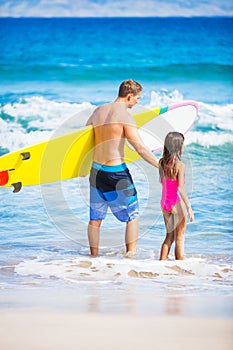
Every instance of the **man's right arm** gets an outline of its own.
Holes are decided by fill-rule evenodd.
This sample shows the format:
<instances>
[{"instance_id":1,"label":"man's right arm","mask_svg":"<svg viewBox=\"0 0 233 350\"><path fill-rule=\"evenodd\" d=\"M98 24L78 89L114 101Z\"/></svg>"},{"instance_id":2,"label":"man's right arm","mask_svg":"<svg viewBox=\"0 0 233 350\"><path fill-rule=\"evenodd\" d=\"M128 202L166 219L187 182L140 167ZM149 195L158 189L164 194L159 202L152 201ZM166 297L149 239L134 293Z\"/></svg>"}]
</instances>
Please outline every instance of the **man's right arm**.
<instances>
[{"instance_id":1,"label":"man's right arm","mask_svg":"<svg viewBox=\"0 0 233 350\"><path fill-rule=\"evenodd\" d=\"M145 144L141 138L141 137L137 129L134 119L131 119L129 122L124 125L124 130L125 136L130 144L131 144L139 155L146 161L152 165L158 168L159 168L159 164L158 159L154 156L150 150Z\"/></svg>"}]
</instances>

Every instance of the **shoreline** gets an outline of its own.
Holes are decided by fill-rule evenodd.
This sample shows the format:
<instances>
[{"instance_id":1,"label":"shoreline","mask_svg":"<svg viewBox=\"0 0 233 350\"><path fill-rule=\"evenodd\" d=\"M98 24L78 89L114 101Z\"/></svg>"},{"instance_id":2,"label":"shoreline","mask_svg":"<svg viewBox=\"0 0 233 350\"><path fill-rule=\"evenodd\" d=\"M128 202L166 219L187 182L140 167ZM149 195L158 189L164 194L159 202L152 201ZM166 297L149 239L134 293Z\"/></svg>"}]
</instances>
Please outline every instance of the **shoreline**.
<instances>
[{"instance_id":1,"label":"shoreline","mask_svg":"<svg viewBox=\"0 0 233 350\"><path fill-rule=\"evenodd\" d=\"M57 312L61 313L66 312L73 314L90 314L94 313L104 315L114 314L123 316L128 314L140 317L183 317L194 318L233 319L233 296L215 295L191 295L173 294L168 292L165 294L157 294L155 289L140 288L136 285L126 288L126 286L120 286L119 289L114 289L112 285L92 285L86 286L82 284L78 287L74 288L67 288L55 286L52 288L39 288L35 286L27 286L27 288L11 290L9 289L1 290L0 310L7 312L23 310L32 310L36 312L42 310L46 310L52 313Z\"/></svg>"}]
</instances>

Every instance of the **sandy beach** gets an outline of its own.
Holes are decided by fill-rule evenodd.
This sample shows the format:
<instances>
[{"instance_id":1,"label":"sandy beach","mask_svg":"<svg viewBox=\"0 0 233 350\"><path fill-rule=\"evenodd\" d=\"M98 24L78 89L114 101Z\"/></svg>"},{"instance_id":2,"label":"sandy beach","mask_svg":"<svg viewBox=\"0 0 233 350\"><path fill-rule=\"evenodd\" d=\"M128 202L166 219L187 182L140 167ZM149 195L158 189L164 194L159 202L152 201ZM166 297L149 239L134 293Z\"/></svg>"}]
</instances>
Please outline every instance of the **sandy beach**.
<instances>
[{"instance_id":1,"label":"sandy beach","mask_svg":"<svg viewBox=\"0 0 233 350\"><path fill-rule=\"evenodd\" d=\"M48 350L52 349L61 350L67 349L71 350L108 349L114 350L123 349L128 350L132 349L136 350L147 349L195 349L228 350L232 349L233 339L233 324L232 319L226 319L194 318L170 316L166 317L143 316L137 315L101 314L92 313L88 314L65 312L51 312L47 310L19 309L2 310L0 319L1 349L8 350L20 349L29 350Z\"/></svg>"}]
</instances>

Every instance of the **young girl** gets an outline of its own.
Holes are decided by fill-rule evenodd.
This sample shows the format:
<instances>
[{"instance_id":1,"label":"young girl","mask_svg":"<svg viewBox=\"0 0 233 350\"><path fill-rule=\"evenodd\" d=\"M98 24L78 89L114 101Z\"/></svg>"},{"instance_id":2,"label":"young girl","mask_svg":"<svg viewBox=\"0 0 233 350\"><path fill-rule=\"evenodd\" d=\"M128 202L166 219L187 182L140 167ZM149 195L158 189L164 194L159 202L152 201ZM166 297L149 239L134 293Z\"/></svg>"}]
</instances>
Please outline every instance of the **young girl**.
<instances>
[{"instance_id":1,"label":"young girl","mask_svg":"<svg viewBox=\"0 0 233 350\"><path fill-rule=\"evenodd\" d=\"M185 177L185 164L179 159L184 149L184 136L178 132L169 132L165 139L163 155L159 162L160 166L159 169L162 186L161 208L163 213L167 234L161 248L160 260L167 260L172 243L175 241L175 258L182 261L184 253L184 237L186 226L186 213L185 206L186 208L192 223L194 215L190 204L184 187Z\"/></svg>"}]
</instances>

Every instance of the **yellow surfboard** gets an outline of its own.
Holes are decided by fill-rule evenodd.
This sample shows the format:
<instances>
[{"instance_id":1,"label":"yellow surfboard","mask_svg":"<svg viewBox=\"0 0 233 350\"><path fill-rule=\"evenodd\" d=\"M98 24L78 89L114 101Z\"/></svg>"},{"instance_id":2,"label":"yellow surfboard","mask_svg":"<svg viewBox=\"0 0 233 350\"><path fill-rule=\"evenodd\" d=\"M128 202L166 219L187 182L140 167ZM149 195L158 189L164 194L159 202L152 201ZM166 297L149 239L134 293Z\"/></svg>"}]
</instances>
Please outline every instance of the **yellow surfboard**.
<instances>
[{"instance_id":1,"label":"yellow surfboard","mask_svg":"<svg viewBox=\"0 0 233 350\"><path fill-rule=\"evenodd\" d=\"M75 177L88 175L91 167L94 145L94 135L92 126L80 128L76 131L62 136L56 137L41 143L26 147L20 150L4 155L0 159L0 186L5 187L14 186L14 192L19 192L22 186L29 186L54 182L70 179ZM196 119L198 108L197 103L192 101L185 101L181 103L164 107L157 107L153 109L140 111L135 114L133 113L137 126L144 141L155 153L162 149L164 138L169 131L174 130L185 133L191 128ZM125 150L125 158L126 162L132 162L137 160L141 157L126 143Z\"/></svg>"}]
</instances>

